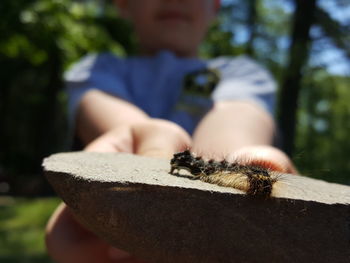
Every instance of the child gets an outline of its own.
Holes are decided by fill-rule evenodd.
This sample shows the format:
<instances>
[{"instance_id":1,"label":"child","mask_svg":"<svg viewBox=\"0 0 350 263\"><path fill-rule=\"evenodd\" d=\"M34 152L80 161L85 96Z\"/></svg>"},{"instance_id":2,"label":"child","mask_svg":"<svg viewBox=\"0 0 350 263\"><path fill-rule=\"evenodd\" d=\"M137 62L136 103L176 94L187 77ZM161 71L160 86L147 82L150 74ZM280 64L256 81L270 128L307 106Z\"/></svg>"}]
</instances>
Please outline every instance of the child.
<instances>
[{"instance_id":1,"label":"child","mask_svg":"<svg viewBox=\"0 0 350 263\"><path fill-rule=\"evenodd\" d=\"M275 85L268 73L253 61L245 57L231 58L219 58L208 61L197 59L198 48L211 22L214 18L219 4L219 0L116 0L121 15L132 22L139 41L142 56L122 59L109 54L87 56L66 75L70 98L70 116L75 125L78 136L86 146L87 151L129 152L144 155L171 158L173 153L181 150L186 146L207 156L218 158L248 156L251 163L257 163L271 167L282 172L295 172L294 168L286 155L271 146L275 128L272 116L275 91ZM76 222L67 208L61 204L52 217L47 228L47 245L49 254L58 262L140 262L125 252L112 248Z\"/></svg>"}]
</instances>

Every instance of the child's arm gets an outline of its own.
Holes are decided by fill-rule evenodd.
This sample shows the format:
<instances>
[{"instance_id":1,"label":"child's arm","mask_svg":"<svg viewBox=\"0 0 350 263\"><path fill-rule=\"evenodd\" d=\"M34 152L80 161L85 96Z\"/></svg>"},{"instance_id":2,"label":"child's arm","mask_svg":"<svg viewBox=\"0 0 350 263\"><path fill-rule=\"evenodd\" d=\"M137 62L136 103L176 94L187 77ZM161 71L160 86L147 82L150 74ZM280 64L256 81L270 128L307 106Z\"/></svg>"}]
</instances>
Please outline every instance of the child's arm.
<instances>
[{"instance_id":1,"label":"child's arm","mask_svg":"<svg viewBox=\"0 0 350 263\"><path fill-rule=\"evenodd\" d=\"M76 122L77 128L77 134L84 144L87 144L96 138L110 130L117 127L143 122L149 120L148 115L132 104L124 100L107 94L101 91L93 89L89 91L83 96L79 105Z\"/></svg>"},{"instance_id":2,"label":"child's arm","mask_svg":"<svg viewBox=\"0 0 350 263\"><path fill-rule=\"evenodd\" d=\"M132 104L126 101L97 90L91 90L84 95L79 106L77 117L77 129L78 135L85 145L88 145L86 149L90 151L109 152L113 151L120 152L128 152L138 154L171 157L174 152L179 151L181 148L190 146L190 138L186 131L174 123L169 121L151 118L139 108Z\"/></svg>"},{"instance_id":3,"label":"child's arm","mask_svg":"<svg viewBox=\"0 0 350 263\"><path fill-rule=\"evenodd\" d=\"M216 103L212 110L208 113L200 123L195 131L192 142L194 151L197 152L210 155L209 157L215 156L219 158L230 157L247 158L253 162L261 162L283 172L294 172L296 171L288 157L281 151L271 146L275 130L275 125L271 116L258 106L248 102L230 101L225 102L220 102Z\"/></svg>"}]
</instances>

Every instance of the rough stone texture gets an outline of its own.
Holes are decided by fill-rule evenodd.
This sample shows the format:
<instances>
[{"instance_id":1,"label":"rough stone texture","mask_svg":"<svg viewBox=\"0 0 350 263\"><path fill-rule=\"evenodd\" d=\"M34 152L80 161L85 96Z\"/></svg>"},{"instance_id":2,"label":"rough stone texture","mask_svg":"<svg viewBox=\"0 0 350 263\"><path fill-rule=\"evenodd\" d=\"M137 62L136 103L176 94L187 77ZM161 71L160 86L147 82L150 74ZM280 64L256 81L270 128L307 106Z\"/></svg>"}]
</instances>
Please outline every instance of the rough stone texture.
<instances>
[{"instance_id":1,"label":"rough stone texture","mask_svg":"<svg viewBox=\"0 0 350 263\"><path fill-rule=\"evenodd\" d=\"M169 160L156 159L124 154L109 154L76 152L57 154L45 159L43 166L47 178L58 194L72 210L82 223L115 246L128 250L140 258L153 262L171 263L220 262L350 262L350 187L293 175L283 175L280 181L275 184L272 198L262 199L247 196L239 190L217 186L196 180L169 175Z\"/></svg>"}]
</instances>

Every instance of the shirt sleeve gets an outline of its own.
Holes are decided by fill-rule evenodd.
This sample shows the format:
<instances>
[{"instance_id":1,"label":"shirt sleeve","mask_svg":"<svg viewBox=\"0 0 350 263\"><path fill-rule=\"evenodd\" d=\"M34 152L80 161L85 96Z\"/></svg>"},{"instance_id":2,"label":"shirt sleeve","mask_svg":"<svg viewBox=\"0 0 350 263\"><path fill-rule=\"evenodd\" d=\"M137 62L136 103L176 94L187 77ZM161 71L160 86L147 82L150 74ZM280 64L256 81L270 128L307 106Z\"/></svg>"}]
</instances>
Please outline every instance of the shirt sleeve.
<instances>
[{"instance_id":1,"label":"shirt sleeve","mask_svg":"<svg viewBox=\"0 0 350 263\"><path fill-rule=\"evenodd\" d=\"M74 122L79 104L83 95L88 91L92 89L97 89L122 98L129 101L129 94L126 88L123 78L125 68L122 64L122 60L121 60L111 54L105 53L103 54L94 54L86 56L72 67L65 75L65 80L68 97L68 116L71 126L74 126Z\"/></svg>"},{"instance_id":2,"label":"shirt sleeve","mask_svg":"<svg viewBox=\"0 0 350 263\"><path fill-rule=\"evenodd\" d=\"M254 61L246 56L242 56L237 58L225 58L225 57L216 59L210 62L209 67L217 69L220 75L220 80L212 94L213 101L232 100L237 100L253 102L259 105L268 112L273 115L275 110L276 90L276 84L274 80L267 70L266 70Z\"/></svg>"}]
</instances>

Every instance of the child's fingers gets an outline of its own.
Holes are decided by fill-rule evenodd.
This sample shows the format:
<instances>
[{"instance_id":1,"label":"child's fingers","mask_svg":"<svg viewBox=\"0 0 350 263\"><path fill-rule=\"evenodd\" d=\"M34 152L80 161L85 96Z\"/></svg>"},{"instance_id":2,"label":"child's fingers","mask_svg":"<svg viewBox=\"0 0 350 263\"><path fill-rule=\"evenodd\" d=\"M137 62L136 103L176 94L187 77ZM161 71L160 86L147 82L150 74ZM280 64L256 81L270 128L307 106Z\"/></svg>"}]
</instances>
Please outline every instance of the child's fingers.
<instances>
[{"instance_id":1,"label":"child's fingers","mask_svg":"<svg viewBox=\"0 0 350 263\"><path fill-rule=\"evenodd\" d=\"M190 136L179 126L174 123L165 120L153 119L152 121L140 124L133 127L134 148L134 152L137 154L156 157L171 158L174 153L185 149L189 147L191 142Z\"/></svg>"},{"instance_id":2,"label":"child's fingers","mask_svg":"<svg viewBox=\"0 0 350 263\"><path fill-rule=\"evenodd\" d=\"M85 147L84 151L95 152L126 152L131 153L133 150L133 140L131 132L131 128L126 126L122 126L124 127L119 127L112 130L104 134L93 141Z\"/></svg>"},{"instance_id":3,"label":"child's fingers","mask_svg":"<svg viewBox=\"0 0 350 263\"><path fill-rule=\"evenodd\" d=\"M251 146L245 147L239 150L234 153L233 158L241 162L248 164L253 164L263 166L270 169L284 173L290 173L297 174L298 172L290 159L285 153L278 149L271 146L262 145L260 146Z\"/></svg>"},{"instance_id":4,"label":"child's fingers","mask_svg":"<svg viewBox=\"0 0 350 263\"><path fill-rule=\"evenodd\" d=\"M104 241L100 239L94 234L80 224L75 218L67 206L62 203L56 210L49 220L46 230L46 245L49 255L53 258L55 262L111 262L107 253L110 246Z\"/></svg>"}]
</instances>

